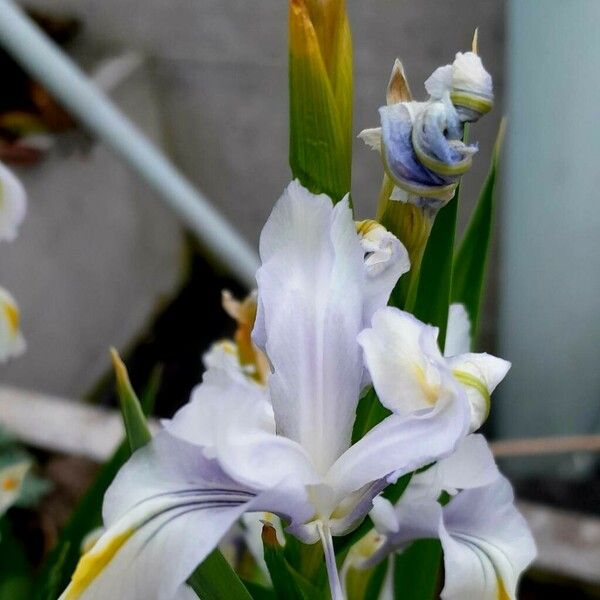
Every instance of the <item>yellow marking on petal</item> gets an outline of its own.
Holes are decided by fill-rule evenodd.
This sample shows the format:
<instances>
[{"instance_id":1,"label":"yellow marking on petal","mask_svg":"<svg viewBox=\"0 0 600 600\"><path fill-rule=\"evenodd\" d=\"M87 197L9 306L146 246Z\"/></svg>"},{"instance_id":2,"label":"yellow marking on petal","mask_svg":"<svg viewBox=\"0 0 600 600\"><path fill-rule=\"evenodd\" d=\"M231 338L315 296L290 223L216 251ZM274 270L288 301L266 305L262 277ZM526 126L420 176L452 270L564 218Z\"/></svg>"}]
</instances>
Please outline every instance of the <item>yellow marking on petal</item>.
<instances>
[{"instance_id":1,"label":"yellow marking on petal","mask_svg":"<svg viewBox=\"0 0 600 600\"><path fill-rule=\"evenodd\" d=\"M17 335L19 328L20 316L20 312L17 306L10 302L5 302L2 306L10 328L12 335Z\"/></svg>"},{"instance_id":2,"label":"yellow marking on petal","mask_svg":"<svg viewBox=\"0 0 600 600\"><path fill-rule=\"evenodd\" d=\"M433 406L439 398L440 390L440 384L432 384L428 382L423 368L419 365L414 364L415 373L420 385L423 392L425 394L427 403Z\"/></svg>"},{"instance_id":3,"label":"yellow marking on petal","mask_svg":"<svg viewBox=\"0 0 600 600\"><path fill-rule=\"evenodd\" d=\"M486 420L489 415L491 407L491 398L487 387L482 380L467 372L459 370L454 370L453 373L454 377L462 384L475 389L484 399L486 406L485 416Z\"/></svg>"},{"instance_id":4,"label":"yellow marking on petal","mask_svg":"<svg viewBox=\"0 0 600 600\"><path fill-rule=\"evenodd\" d=\"M124 544L128 541L135 531L133 528L116 535L105 544L97 551L93 550L82 556L72 577L71 582L64 595L64 600L77 600L85 591L93 581L111 561Z\"/></svg>"},{"instance_id":5,"label":"yellow marking on petal","mask_svg":"<svg viewBox=\"0 0 600 600\"><path fill-rule=\"evenodd\" d=\"M233 356L237 355L237 348L234 343L228 340L223 340L220 344L224 351L228 354Z\"/></svg>"},{"instance_id":6,"label":"yellow marking on petal","mask_svg":"<svg viewBox=\"0 0 600 600\"><path fill-rule=\"evenodd\" d=\"M1 489L8 492L16 490L20 484L20 480L13 476L9 476L4 479L1 484Z\"/></svg>"},{"instance_id":7,"label":"yellow marking on petal","mask_svg":"<svg viewBox=\"0 0 600 600\"><path fill-rule=\"evenodd\" d=\"M497 579L498 591L497 600L511 600L511 598L508 593L507 593L503 582L501 578L499 576Z\"/></svg>"},{"instance_id":8,"label":"yellow marking on petal","mask_svg":"<svg viewBox=\"0 0 600 600\"><path fill-rule=\"evenodd\" d=\"M480 96L466 92L456 91L451 91L450 97L453 105L471 109L482 115L485 114L491 110L493 106L493 100Z\"/></svg>"},{"instance_id":9,"label":"yellow marking on petal","mask_svg":"<svg viewBox=\"0 0 600 600\"><path fill-rule=\"evenodd\" d=\"M357 233L362 237L366 237L369 233L378 228L383 226L378 222L374 220L370 219L365 219L367 220L357 221L355 224Z\"/></svg>"}]
</instances>

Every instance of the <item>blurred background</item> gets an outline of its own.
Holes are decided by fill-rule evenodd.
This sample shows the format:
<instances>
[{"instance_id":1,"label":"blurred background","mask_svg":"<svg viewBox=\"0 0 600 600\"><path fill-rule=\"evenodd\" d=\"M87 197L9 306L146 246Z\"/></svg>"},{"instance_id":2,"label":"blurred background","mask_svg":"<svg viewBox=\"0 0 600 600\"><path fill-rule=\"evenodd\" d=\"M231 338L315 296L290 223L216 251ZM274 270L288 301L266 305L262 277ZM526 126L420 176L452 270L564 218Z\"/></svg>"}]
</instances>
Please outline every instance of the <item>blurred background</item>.
<instances>
[{"instance_id":1,"label":"blurred background","mask_svg":"<svg viewBox=\"0 0 600 600\"><path fill-rule=\"evenodd\" d=\"M597 204L599 135L600 59L600 4L594 0L481 1L348 0L354 45L354 132L376 125L393 60L402 58L415 98L425 98L423 82L437 66L451 62L456 51L469 49L474 29L479 28L479 51L495 82L495 110L470 130L481 150L463 184L459 230L464 228L484 179L501 116L508 115L508 137L501 164L501 188L480 348L513 361L511 374L495 395L490 434L498 440L600 432L600 318L600 209ZM202 372L201 355L211 341L232 331L219 305L223 286L242 294L244 288L216 257L208 254L153 191L4 55L0 67L11 76L0 101L0 158L15 167L29 192L29 212L18 240L0 252L0 277L20 302L28 352L0 370L1 383L66 399L112 404L107 347L115 344L125 355L135 384L144 386L157 364L163 368L157 411L169 416L185 399ZM22 4L82 68L102 85L116 104L158 145L254 248L272 205L288 181L287 3L282 0L103 0L29 0ZM543 521L544 529L554 528L540 568L524 591L534 597L595 597L600 581L600 479L594 453L509 458L503 463L525 501L559 509L566 520ZM373 217L381 178L380 158L356 139L353 166L353 198L360 218ZM531 514L538 519L559 518L543 511ZM559 547L557 540L572 536L569 548Z\"/></svg>"}]
</instances>

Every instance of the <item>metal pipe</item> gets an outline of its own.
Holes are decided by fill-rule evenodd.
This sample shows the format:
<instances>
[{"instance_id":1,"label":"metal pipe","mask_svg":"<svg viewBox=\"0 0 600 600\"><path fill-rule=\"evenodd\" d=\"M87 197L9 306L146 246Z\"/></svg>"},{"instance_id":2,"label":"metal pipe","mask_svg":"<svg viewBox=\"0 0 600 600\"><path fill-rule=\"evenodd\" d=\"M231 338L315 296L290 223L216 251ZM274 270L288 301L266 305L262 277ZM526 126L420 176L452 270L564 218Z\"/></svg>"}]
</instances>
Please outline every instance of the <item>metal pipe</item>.
<instances>
[{"instance_id":1,"label":"metal pipe","mask_svg":"<svg viewBox=\"0 0 600 600\"><path fill-rule=\"evenodd\" d=\"M129 164L164 200L215 257L248 287L254 287L258 258L255 251L209 202L175 167L157 147L139 130L122 113L85 75L11 0L0 0L0 43L31 76L43 84L66 109Z\"/></svg>"}]
</instances>

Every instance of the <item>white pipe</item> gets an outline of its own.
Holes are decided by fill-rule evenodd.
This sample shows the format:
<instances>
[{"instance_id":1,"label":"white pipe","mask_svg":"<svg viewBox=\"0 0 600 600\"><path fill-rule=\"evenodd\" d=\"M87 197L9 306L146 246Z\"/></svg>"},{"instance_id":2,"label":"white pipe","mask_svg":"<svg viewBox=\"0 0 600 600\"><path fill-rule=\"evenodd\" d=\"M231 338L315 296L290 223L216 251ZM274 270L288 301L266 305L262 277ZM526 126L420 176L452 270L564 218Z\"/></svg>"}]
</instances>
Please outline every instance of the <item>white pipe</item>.
<instances>
[{"instance_id":1,"label":"white pipe","mask_svg":"<svg viewBox=\"0 0 600 600\"><path fill-rule=\"evenodd\" d=\"M156 146L143 135L81 71L11 0L0 0L0 43L31 76L43 84L66 109L109 146L135 170L164 200L196 235L209 251L247 286L254 287L258 259L255 252L209 202L173 165Z\"/></svg>"}]
</instances>

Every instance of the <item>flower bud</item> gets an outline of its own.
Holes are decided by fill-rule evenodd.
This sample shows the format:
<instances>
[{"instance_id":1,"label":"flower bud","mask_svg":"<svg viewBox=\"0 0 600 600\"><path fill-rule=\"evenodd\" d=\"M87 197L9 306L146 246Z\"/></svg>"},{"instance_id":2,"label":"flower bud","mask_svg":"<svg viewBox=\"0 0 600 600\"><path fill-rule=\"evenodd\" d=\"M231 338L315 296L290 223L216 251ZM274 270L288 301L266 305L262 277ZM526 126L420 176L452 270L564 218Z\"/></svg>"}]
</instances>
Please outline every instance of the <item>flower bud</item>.
<instances>
[{"instance_id":1,"label":"flower bud","mask_svg":"<svg viewBox=\"0 0 600 600\"><path fill-rule=\"evenodd\" d=\"M472 52L457 53L453 64L438 68L424 84L432 99L440 100L448 93L451 101L455 108L462 122L474 122L493 108L493 93L492 78L485 69L477 52L477 29L474 34Z\"/></svg>"}]
</instances>

